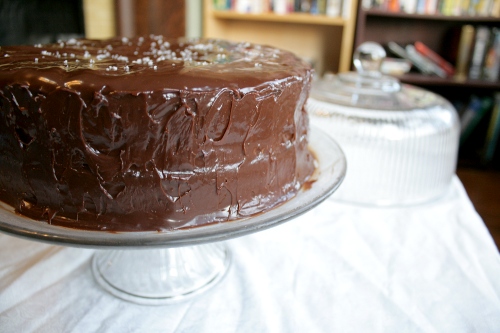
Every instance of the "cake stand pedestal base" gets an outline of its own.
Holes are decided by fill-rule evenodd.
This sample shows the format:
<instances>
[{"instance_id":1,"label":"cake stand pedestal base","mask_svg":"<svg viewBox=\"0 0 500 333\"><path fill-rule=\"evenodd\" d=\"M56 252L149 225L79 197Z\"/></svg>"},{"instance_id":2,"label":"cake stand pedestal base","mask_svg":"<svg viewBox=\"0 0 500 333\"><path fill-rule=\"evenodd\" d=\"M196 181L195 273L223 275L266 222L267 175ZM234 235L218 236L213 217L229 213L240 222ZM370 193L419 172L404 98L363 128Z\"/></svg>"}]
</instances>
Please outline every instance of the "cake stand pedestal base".
<instances>
[{"instance_id":1,"label":"cake stand pedestal base","mask_svg":"<svg viewBox=\"0 0 500 333\"><path fill-rule=\"evenodd\" d=\"M148 249L113 250L98 250L94 255L92 262L92 269L94 277L101 286L110 293L122 299L140 304L153 305L162 305L186 300L207 290L221 280L230 265L231 255L225 243L221 242L215 242L201 245L172 248Z\"/></svg>"}]
</instances>

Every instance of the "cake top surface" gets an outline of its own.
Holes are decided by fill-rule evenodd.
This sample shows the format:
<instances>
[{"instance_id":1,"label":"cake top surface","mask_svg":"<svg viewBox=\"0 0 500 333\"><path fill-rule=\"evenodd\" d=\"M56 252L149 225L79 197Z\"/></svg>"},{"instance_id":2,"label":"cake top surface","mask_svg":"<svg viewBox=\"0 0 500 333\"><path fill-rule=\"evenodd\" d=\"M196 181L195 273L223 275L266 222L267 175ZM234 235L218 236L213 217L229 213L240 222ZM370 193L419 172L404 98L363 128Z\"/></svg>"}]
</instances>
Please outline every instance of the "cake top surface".
<instances>
[{"instance_id":1,"label":"cake top surface","mask_svg":"<svg viewBox=\"0 0 500 333\"><path fill-rule=\"evenodd\" d=\"M175 89L208 90L226 87L241 89L253 87L265 82L293 77L300 78L310 66L290 52L267 46L245 43L240 43L211 39L177 39L173 40L151 35L147 37L125 38L117 38L106 40L73 39L65 42L41 45L0 47L0 80L14 77L18 80L41 80L63 86L74 86L90 84L95 87L101 85L120 90L129 90L139 86L144 90L153 90L169 88Z\"/></svg>"}]
</instances>

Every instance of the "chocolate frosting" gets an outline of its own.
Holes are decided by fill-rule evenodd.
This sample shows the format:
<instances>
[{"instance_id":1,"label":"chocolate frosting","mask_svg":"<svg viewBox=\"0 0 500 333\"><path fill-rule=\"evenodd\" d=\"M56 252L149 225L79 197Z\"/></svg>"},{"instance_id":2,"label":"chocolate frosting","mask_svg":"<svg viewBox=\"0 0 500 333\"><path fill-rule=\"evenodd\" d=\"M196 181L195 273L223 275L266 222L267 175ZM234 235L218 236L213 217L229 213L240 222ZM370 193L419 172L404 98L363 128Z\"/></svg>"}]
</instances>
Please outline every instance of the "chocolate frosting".
<instances>
[{"instance_id":1,"label":"chocolate frosting","mask_svg":"<svg viewBox=\"0 0 500 333\"><path fill-rule=\"evenodd\" d=\"M307 64L289 52L265 46L216 40L167 40L160 36L131 39L115 39L103 41L74 40L58 44L0 47L0 200L12 205L18 213L57 225L84 229L117 231L170 230L235 219L260 213L294 196L313 171L313 159L307 147L308 118L303 106L310 88L311 70Z\"/></svg>"}]
</instances>

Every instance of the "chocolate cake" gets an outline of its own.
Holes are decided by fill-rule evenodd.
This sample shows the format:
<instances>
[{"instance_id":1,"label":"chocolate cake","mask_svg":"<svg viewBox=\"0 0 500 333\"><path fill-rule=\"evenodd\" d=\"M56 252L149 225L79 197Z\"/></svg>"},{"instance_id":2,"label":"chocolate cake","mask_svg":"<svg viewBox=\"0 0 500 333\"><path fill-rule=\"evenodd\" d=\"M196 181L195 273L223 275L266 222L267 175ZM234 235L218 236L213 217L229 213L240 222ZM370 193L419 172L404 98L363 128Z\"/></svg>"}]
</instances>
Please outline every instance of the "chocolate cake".
<instances>
[{"instance_id":1,"label":"chocolate cake","mask_svg":"<svg viewBox=\"0 0 500 333\"><path fill-rule=\"evenodd\" d=\"M265 46L216 40L167 40L160 36L134 39L76 40L47 45L0 47L0 200L12 206L20 214L56 225L82 229L116 231L172 230L237 219L265 211L294 196L314 170L313 159L308 149L307 133L308 121L304 106L312 79L310 66L289 52Z\"/></svg>"}]
</instances>

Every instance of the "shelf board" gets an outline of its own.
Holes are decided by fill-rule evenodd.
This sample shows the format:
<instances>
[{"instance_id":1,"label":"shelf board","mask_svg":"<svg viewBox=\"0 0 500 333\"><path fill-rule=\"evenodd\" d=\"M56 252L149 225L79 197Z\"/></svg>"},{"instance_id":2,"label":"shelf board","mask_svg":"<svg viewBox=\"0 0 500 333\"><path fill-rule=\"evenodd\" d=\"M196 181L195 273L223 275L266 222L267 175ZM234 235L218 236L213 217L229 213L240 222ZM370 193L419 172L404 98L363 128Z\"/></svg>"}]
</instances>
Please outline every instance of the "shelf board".
<instances>
[{"instance_id":1,"label":"shelf board","mask_svg":"<svg viewBox=\"0 0 500 333\"><path fill-rule=\"evenodd\" d=\"M419 73L410 73L398 77L401 82L415 85L428 86L445 86L452 87L475 88L493 89L497 90L500 89L500 81L493 82L482 80L461 80L454 78L442 78L434 76L418 74Z\"/></svg>"},{"instance_id":2,"label":"shelf board","mask_svg":"<svg viewBox=\"0 0 500 333\"><path fill-rule=\"evenodd\" d=\"M273 13L262 13L258 14L244 13L240 13L228 10L217 10L213 12L213 16L218 19L235 20L258 21L305 24L335 26L345 26L346 20L341 17L331 17L324 15L315 15L304 13L290 13L281 15Z\"/></svg>"},{"instance_id":3,"label":"shelf board","mask_svg":"<svg viewBox=\"0 0 500 333\"><path fill-rule=\"evenodd\" d=\"M385 10L377 9L369 9L361 11L363 13L367 16L380 17L395 18L406 19L425 20L448 21L479 23L496 23L500 22L500 17L484 16L457 16L437 14L413 14L401 12L390 12Z\"/></svg>"}]
</instances>

